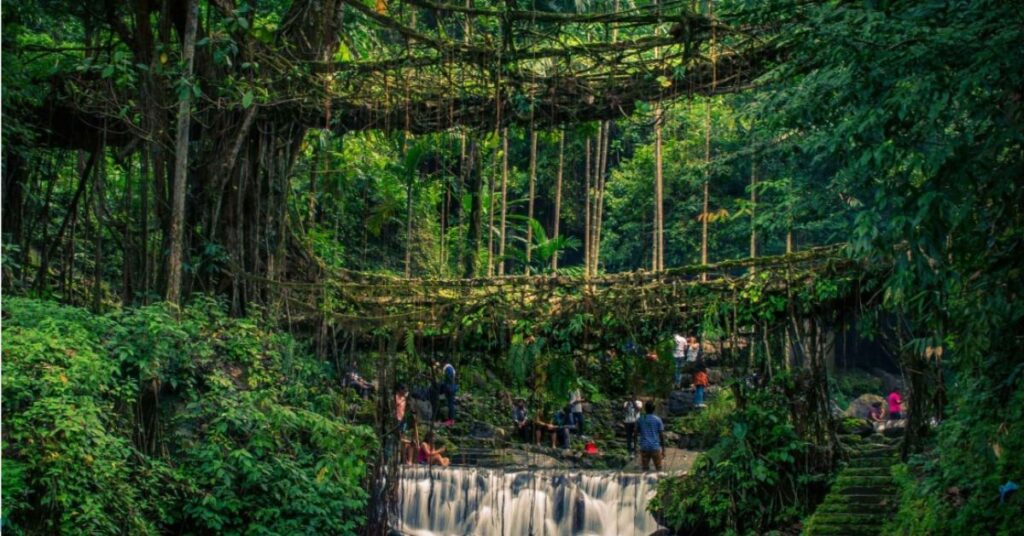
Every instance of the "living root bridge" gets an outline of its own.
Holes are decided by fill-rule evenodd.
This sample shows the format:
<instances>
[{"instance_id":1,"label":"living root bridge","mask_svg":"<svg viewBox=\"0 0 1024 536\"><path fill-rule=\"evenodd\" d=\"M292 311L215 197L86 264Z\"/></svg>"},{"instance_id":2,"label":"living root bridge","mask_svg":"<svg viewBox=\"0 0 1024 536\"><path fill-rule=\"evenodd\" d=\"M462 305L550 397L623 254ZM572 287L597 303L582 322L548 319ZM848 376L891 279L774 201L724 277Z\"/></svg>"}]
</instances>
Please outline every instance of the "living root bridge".
<instances>
[{"instance_id":1,"label":"living root bridge","mask_svg":"<svg viewBox=\"0 0 1024 536\"><path fill-rule=\"evenodd\" d=\"M370 334L382 329L402 331L460 331L477 322L502 330L510 323L522 319L541 319L553 325L566 325L576 319L628 318L670 324L692 315L701 316L712 302L736 304L744 300L750 308L769 303L774 296L776 309L794 299L819 296L822 302L843 299L858 289L863 267L841 255L842 246L828 246L786 255L729 261L710 265L672 268L658 273L641 271L586 278L551 275L458 279L409 279L352 271L331 271L318 283L275 282L250 274L245 275L272 287L271 293L281 300L296 322L324 319L351 332ZM826 281L836 292L816 293L816 285ZM828 305L811 301L800 308ZM707 274L707 281L701 281L700 275Z\"/></svg>"}]
</instances>

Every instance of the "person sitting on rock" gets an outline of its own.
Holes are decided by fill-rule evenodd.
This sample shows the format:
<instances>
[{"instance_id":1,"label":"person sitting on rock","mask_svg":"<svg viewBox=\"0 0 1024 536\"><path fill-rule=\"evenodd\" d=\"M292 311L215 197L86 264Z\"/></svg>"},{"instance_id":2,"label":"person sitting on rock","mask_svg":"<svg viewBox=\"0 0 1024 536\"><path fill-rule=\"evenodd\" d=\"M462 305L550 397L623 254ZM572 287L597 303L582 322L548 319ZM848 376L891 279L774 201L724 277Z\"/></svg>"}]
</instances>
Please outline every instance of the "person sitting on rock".
<instances>
[{"instance_id":1,"label":"person sitting on rock","mask_svg":"<svg viewBox=\"0 0 1024 536\"><path fill-rule=\"evenodd\" d=\"M521 398L516 400L512 415L516 433L523 442L530 442L530 427L528 411L525 404L525 400Z\"/></svg>"},{"instance_id":2,"label":"person sitting on rock","mask_svg":"<svg viewBox=\"0 0 1024 536\"><path fill-rule=\"evenodd\" d=\"M868 415L868 420L873 423L880 423L884 421L884 411L881 402L874 402L872 405Z\"/></svg>"},{"instance_id":3,"label":"person sitting on rock","mask_svg":"<svg viewBox=\"0 0 1024 536\"><path fill-rule=\"evenodd\" d=\"M559 430L559 426L554 423L545 422L540 414L532 423L535 434L535 443L539 445L543 436L547 433L549 435L551 448L556 448L556 442Z\"/></svg>"},{"instance_id":4,"label":"person sitting on rock","mask_svg":"<svg viewBox=\"0 0 1024 536\"><path fill-rule=\"evenodd\" d=\"M446 468L450 463L449 458L442 456L445 450L445 446L438 449L434 448L435 437L433 431L427 433L424 439L420 444L417 463L431 465L440 465Z\"/></svg>"}]
</instances>

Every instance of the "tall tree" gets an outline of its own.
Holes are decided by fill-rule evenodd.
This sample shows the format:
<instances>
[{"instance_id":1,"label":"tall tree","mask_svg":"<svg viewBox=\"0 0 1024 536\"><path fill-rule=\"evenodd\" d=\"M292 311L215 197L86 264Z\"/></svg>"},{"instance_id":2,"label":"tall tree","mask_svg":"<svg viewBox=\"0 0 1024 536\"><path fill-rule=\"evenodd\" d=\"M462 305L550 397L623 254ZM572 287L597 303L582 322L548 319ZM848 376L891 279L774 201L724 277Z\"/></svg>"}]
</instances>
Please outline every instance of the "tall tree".
<instances>
[{"instance_id":1,"label":"tall tree","mask_svg":"<svg viewBox=\"0 0 1024 536\"><path fill-rule=\"evenodd\" d=\"M175 149L175 162L170 233L170 249L168 257L168 281L166 297L167 301L178 304L181 297L184 239L185 201L189 160L189 131L191 118L192 78L198 20L198 0L187 0L186 21L182 52L183 74L185 90L179 93L179 102Z\"/></svg>"},{"instance_id":2,"label":"tall tree","mask_svg":"<svg viewBox=\"0 0 1024 536\"><path fill-rule=\"evenodd\" d=\"M535 192L537 165L537 152L538 134L536 130L531 127L530 132L529 180L528 193L528 208L527 225L526 248L526 261L524 271L526 275L530 274L530 265L532 256L533 227L535 199Z\"/></svg>"},{"instance_id":3,"label":"tall tree","mask_svg":"<svg viewBox=\"0 0 1024 536\"><path fill-rule=\"evenodd\" d=\"M502 150L501 206L500 228L499 235L498 258L498 275L504 275L505 271L505 255L507 215L507 199L508 191L507 187L509 170L508 153L509 144L508 135L508 129L506 126L502 131L502 138L501 142Z\"/></svg>"},{"instance_id":4,"label":"tall tree","mask_svg":"<svg viewBox=\"0 0 1024 536\"><path fill-rule=\"evenodd\" d=\"M558 165L556 177L555 206L554 210L553 233L553 239L558 240L560 233L561 207L562 197L562 186L564 167L565 139L565 132L564 129L559 132L559 150ZM556 249L552 255L552 260L551 267L552 271L557 271L558 267L558 252Z\"/></svg>"}]
</instances>

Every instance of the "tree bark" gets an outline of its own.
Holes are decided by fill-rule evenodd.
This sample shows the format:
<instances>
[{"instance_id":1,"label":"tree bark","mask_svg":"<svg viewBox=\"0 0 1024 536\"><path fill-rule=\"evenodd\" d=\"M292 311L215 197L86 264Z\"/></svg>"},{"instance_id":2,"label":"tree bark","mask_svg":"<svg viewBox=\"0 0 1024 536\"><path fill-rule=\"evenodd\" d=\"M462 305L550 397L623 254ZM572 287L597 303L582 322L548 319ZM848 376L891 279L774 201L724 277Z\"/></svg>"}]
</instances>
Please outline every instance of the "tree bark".
<instances>
[{"instance_id":1,"label":"tree bark","mask_svg":"<svg viewBox=\"0 0 1024 536\"><path fill-rule=\"evenodd\" d=\"M502 130L502 167L501 196L501 210L498 257L499 262L498 267L498 275L504 275L505 271L505 257L507 205L508 160L508 127Z\"/></svg>"},{"instance_id":2,"label":"tree bark","mask_svg":"<svg viewBox=\"0 0 1024 536\"><path fill-rule=\"evenodd\" d=\"M471 278L476 276L478 255L482 244L482 202L481 198L482 182L482 172L479 161L478 146L475 140L471 140L469 144L467 161L471 194L471 206L469 235L473 241L466 254L465 261L464 277Z\"/></svg>"},{"instance_id":3,"label":"tree bark","mask_svg":"<svg viewBox=\"0 0 1024 536\"><path fill-rule=\"evenodd\" d=\"M491 277L495 274L494 252L495 254L494 246L495 198L497 177L499 165L500 149L496 149L494 156L494 164L489 175L488 219L487 232L488 239L487 242L487 257L488 261L487 270L487 276ZM495 130L495 139L498 140L498 132Z\"/></svg>"},{"instance_id":4,"label":"tree bark","mask_svg":"<svg viewBox=\"0 0 1024 536\"><path fill-rule=\"evenodd\" d=\"M656 105L654 114L655 120L655 144L654 148L655 166L654 210L652 260L652 271L658 272L664 269L663 250L664 246L663 233L663 166L662 143L662 111L660 103Z\"/></svg>"},{"instance_id":5,"label":"tree bark","mask_svg":"<svg viewBox=\"0 0 1024 536\"><path fill-rule=\"evenodd\" d=\"M529 275L531 271L531 265L533 242L533 228L535 197L536 172L537 164L537 148L538 136L537 131L531 128L530 137L529 180L528 209L526 247L526 261L524 271L525 275Z\"/></svg>"},{"instance_id":6,"label":"tree bark","mask_svg":"<svg viewBox=\"0 0 1024 536\"><path fill-rule=\"evenodd\" d=\"M701 264L708 264L709 189L711 174L711 147L712 119L711 115L712 99L717 83L717 71L715 55L716 35L714 24L711 31L710 52L710 59L712 67L712 74L711 93L706 97L705 112L705 165L703 191L702 216ZM714 11L713 0L708 0L708 16L713 17ZM706 271L701 273L701 281L707 281Z\"/></svg>"},{"instance_id":7,"label":"tree bark","mask_svg":"<svg viewBox=\"0 0 1024 536\"><path fill-rule=\"evenodd\" d=\"M584 167L585 185L584 197L585 205L584 234L584 272L586 276L591 275L590 269L591 263L591 252L592 248L591 237L591 221L592 219L591 208L591 140L588 136L585 145L585 163Z\"/></svg>"},{"instance_id":8,"label":"tree bark","mask_svg":"<svg viewBox=\"0 0 1024 536\"><path fill-rule=\"evenodd\" d=\"M752 161L751 166L750 198L751 206L750 214L751 220L750 249L750 258L756 258L758 253L757 242L756 216L757 196L757 190L756 192L758 178L756 161ZM751 264L751 273L756 272L756 266Z\"/></svg>"},{"instance_id":9,"label":"tree bark","mask_svg":"<svg viewBox=\"0 0 1024 536\"><path fill-rule=\"evenodd\" d=\"M171 240L168 261L168 280L166 300L177 305L181 300L185 210L185 201L188 172L188 157L189 131L191 115L191 91L180 99L179 105L175 147L176 153L173 189L171 220ZM198 13L197 0L188 0L183 50L184 76L189 81L192 77L194 60Z\"/></svg>"},{"instance_id":10,"label":"tree bark","mask_svg":"<svg viewBox=\"0 0 1024 536\"><path fill-rule=\"evenodd\" d=\"M555 205L554 211L553 234L553 240L559 239L560 228L562 189L564 166L565 131L561 130L559 140L559 156L556 180ZM551 268L553 272L558 270L558 251L556 247L552 254L552 261Z\"/></svg>"}]
</instances>

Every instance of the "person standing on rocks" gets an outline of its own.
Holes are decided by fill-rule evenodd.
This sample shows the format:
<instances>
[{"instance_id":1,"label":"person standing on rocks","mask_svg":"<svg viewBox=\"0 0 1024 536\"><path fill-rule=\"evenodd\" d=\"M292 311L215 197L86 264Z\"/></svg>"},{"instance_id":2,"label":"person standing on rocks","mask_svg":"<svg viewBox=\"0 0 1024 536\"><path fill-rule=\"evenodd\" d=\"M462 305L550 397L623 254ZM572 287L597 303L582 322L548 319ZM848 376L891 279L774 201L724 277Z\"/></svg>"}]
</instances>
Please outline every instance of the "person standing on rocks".
<instances>
[{"instance_id":1,"label":"person standing on rocks","mask_svg":"<svg viewBox=\"0 0 1024 536\"><path fill-rule=\"evenodd\" d=\"M457 391L456 376L456 372L454 367L450 362L445 364L442 370L443 379L442 382L442 391L445 395L447 407L447 419L444 424L451 427L454 423L456 412L456 395Z\"/></svg>"},{"instance_id":2,"label":"person standing on rocks","mask_svg":"<svg viewBox=\"0 0 1024 536\"><path fill-rule=\"evenodd\" d=\"M900 389L897 385L887 397L889 420L899 420L903 418L902 406L903 400L900 391Z\"/></svg>"},{"instance_id":3,"label":"person standing on rocks","mask_svg":"<svg viewBox=\"0 0 1024 536\"><path fill-rule=\"evenodd\" d=\"M584 427L583 406L584 400L582 397L580 389L576 387L570 394L569 404L571 409L571 413L572 421L575 427L577 435L582 436L584 435Z\"/></svg>"},{"instance_id":4,"label":"person standing on rocks","mask_svg":"<svg viewBox=\"0 0 1024 536\"><path fill-rule=\"evenodd\" d=\"M699 408L702 408L706 406L704 400L705 390L709 383L706 367L705 368L702 364L698 369L693 378L693 383L695 388L694 401L694 405Z\"/></svg>"},{"instance_id":5,"label":"person standing on rocks","mask_svg":"<svg viewBox=\"0 0 1024 536\"><path fill-rule=\"evenodd\" d=\"M521 440L528 443L530 440L530 430L528 412L524 399L520 398L516 400L516 402L512 416L516 428L516 432Z\"/></svg>"},{"instance_id":6,"label":"person standing on rocks","mask_svg":"<svg viewBox=\"0 0 1024 536\"><path fill-rule=\"evenodd\" d=\"M664 453L664 426L662 420L654 414L655 408L654 402L649 400L644 404L644 414L637 419L637 427L639 434L640 457L643 471L648 471L652 460L656 470L661 471L663 467Z\"/></svg>"},{"instance_id":7,"label":"person standing on rocks","mask_svg":"<svg viewBox=\"0 0 1024 536\"><path fill-rule=\"evenodd\" d=\"M627 450L632 457L635 454L637 443L636 423L642 411L642 404L637 398L635 392L623 405L623 422L625 431Z\"/></svg>"},{"instance_id":8,"label":"person standing on rocks","mask_svg":"<svg viewBox=\"0 0 1024 536\"><path fill-rule=\"evenodd\" d=\"M677 333L673 335L675 346L673 354L675 368L674 383L675 388L681 388L683 375L683 367L687 357L688 345L688 341L687 337Z\"/></svg>"}]
</instances>

